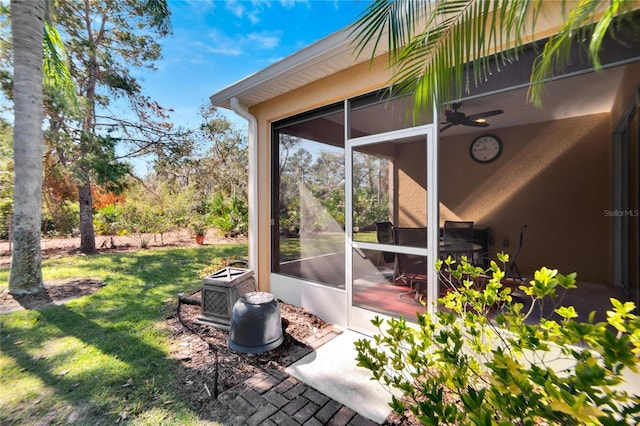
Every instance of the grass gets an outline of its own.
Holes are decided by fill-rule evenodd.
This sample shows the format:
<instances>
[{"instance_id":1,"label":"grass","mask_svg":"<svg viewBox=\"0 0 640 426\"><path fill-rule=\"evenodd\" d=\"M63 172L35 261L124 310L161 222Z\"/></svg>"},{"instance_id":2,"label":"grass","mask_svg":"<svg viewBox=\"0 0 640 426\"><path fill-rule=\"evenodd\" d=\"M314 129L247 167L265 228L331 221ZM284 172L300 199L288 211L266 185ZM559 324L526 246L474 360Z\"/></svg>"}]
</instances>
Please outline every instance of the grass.
<instances>
[{"instance_id":1,"label":"grass","mask_svg":"<svg viewBox=\"0 0 640 426\"><path fill-rule=\"evenodd\" d=\"M280 261L286 261L295 260L344 250L344 234L340 233L318 233L295 238L280 237ZM372 242L377 242L377 237L374 230L369 232L361 232L356 234L356 241Z\"/></svg>"},{"instance_id":2,"label":"grass","mask_svg":"<svg viewBox=\"0 0 640 426\"><path fill-rule=\"evenodd\" d=\"M63 424L69 419L77 419L76 424L112 424L124 420L131 425L179 425L202 424L180 397L171 381L178 362L168 358L168 332L162 328L165 318L175 307L178 293L196 291L201 285L199 271L213 262L231 258L247 257L247 244L224 245L155 250L47 260L43 262L44 281L88 277L102 280L106 285L94 294L39 311L23 311L0 315L0 424ZM9 273L8 269L0 269L0 288L6 288Z\"/></svg>"}]
</instances>

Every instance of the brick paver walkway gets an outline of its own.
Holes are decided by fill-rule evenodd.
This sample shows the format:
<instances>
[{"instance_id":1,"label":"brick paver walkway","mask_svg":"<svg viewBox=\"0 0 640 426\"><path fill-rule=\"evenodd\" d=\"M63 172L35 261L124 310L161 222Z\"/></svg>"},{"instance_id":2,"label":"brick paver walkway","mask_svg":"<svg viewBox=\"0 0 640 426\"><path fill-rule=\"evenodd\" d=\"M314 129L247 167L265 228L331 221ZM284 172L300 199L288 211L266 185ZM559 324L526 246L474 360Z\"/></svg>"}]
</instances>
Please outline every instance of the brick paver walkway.
<instances>
[{"instance_id":1,"label":"brick paver walkway","mask_svg":"<svg viewBox=\"0 0 640 426\"><path fill-rule=\"evenodd\" d=\"M231 425L266 426L276 425L295 426L299 425L312 426L320 425L351 426L368 426L378 424L362 416L346 406L317 391L310 386L289 375L282 369L273 367L255 375L244 382L230 389L219 395L218 400L227 407L228 411L232 416L229 420ZM315 349L341 332L337 329L327 328L306 341L310 348Z\"/></svg>"},{"instance_id":2,"label":"brick paver walkway","mask_svg":"<svg viewBox=\"0 0 640 426\"><path fill-rule=\"evenodd\" d=\"M375 423L358 414L349 408L331 399L281 370L273 368L263 373L256 374L245 382L219 395L218 400L229 408L229 412L236 416L230 420L234 425L262 426L267 425L303 425L307 426L318 425L364 425L377 425Z\"/></svg>"}]
</instances>

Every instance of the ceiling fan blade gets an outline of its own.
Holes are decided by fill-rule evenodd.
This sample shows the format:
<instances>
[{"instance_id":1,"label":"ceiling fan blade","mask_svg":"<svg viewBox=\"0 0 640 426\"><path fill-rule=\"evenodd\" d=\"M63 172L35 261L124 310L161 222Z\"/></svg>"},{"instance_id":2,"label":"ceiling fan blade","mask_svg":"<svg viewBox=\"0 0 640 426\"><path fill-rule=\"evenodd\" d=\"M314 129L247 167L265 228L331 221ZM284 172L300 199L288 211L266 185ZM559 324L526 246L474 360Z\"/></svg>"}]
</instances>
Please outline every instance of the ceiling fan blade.
<instances>
[{"instance_id":1,"label":"ceiling fan blade","mask_svg":"<svg viewBox=\"0 0 640 426\"><path fill-rule=\"evenodd\" d=\"M487 127L491 124L484 122L478 122L471 120L466 120L459 124L461 124L466 126L477 127Z\"/></svg>"},{"instance_id":2,"label":"ceiling fan blade","mask_svg":"<svg viewBox=\"0 0 640 426\"><path fill-rule=\"evenodd\" d=\"M440 132L442 132L446 130L452 126L454 125L450 123L440 129Z\"/></svg>"},{"instance_id":3,"label":"ceiling fan blade","mask_svg":"<svg viewBox=\"0 0 640 426\"><path fill-rule=\"evenodd\" d=\"M446 115L447 119L451 119L451 118L456 116L456 112L451 110L445 110L445 117Z\"/></svg>"},{"instance_id":4,"label":"ceiling fan blade","mask_svg":"<svg viewBox=\"0 0 640 426\"><path fill-rule=\"evenodd\" d=\"M467 116L467 119L473 121L477 119L482 118L498 115L504 113L504 111L500 109L497 110L489 111L473 114Z\"/></svg>"}]
</instances>

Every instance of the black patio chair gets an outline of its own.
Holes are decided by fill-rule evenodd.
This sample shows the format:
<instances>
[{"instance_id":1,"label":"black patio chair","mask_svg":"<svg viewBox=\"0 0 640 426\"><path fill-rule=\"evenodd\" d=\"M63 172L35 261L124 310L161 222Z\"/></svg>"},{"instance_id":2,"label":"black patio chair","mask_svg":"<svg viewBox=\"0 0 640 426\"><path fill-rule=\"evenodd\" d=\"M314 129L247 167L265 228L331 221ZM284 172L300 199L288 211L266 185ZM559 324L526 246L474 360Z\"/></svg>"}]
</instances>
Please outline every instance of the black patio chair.
<instances>
[{"instance_id":1,"label":"black patio chair","mask_svg":"<svg viewBox=\"0 0 640 426\"><path fill-rule=\"evenodd\" d=\"M423 286L427 284L428 267L427 256L402 253L396 253L395 281L400 281L408 284L413 291L401 293L398 297L415 292L415 294L417 300L423 292ZM396 245L419 247L426 247L427 241L427 228L402 228L396 227L394 230L394 237Z\"/></svg>"},{"instance_id":2,"label":"black patio chair","mask_svg":"<svg viewBox=\"0 0 640 426\"><path fill-rule=\"evenodd\" d=\"M521 251L523 244L523 239L524 233L528 226L525 223L519 231L518 244L514 253L509 257L509 261L506 266L505 277L510 279L515 280L517 275L518 282L523 280L523 279L518 267L516 263L518 256Z\"/></svg>"},{"instance_id":3,"label":"black patio chair","mask_svg":"<svg viewBox=\"0 0 640 426\"><path fill-rule=\"evenodd\" d=\"M375 222L377 239L378 243L385 244L394 244L394 225L390 222L380 222L376 223ZM394 262L395 258L395 253L389 252L382 252L378 260L377 266L379 266L382 260L386 263Z\"/></svg>"},{"instance_id":4,"label":"black patio chair","mask_svg":"<svg viewBox=\"0 0 640 426\"><path fill-rule=\"evenodd\" d=\"M445 221L444 225L443 236L444 248L442 256L446 258L450 253L447 253L446 248L446 244L468 244L471 249L473 242L473 231L474 221ZM461 252L451 253L452 256L457 262L461 256L467 256L467 260L473 264L473 251L471 250L468 252Z\"/></svg>"}]
</instances>

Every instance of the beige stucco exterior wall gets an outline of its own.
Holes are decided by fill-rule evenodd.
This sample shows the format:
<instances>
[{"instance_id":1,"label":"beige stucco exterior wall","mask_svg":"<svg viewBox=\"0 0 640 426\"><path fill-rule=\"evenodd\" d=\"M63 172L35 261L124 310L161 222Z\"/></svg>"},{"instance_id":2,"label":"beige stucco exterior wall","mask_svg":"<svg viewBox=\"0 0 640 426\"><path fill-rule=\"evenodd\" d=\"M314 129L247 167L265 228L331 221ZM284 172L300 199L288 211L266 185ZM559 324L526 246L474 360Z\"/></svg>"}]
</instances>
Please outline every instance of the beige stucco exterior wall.
<instances>
[{"instance_id":1,"label":"beige stucco exterior wall","mask_svg":"<svg viewBox=\"0 0 640 426\"><path fill-rule=\"evenodd\" d=\"M395 172L395 190L398 201L395 205L397 209L395 212L395 226L404 227L427 227L427 171L425 165L427 159L426 154L426 148L424 143L412 142L399 145L396 149Z\"/></svg>"},{"instance_id":2,"label":"beige stucco exterior wall","mask_svg":"<svg viewBox=\"0 0 640 426\"><path fill-rule=\"evenodd\" d=\"M517 243L518 232L523 224L528 225L524 244L518 260L520 270L529 273L542 266L557 268L563 273L578 272L580 279L591 282L610 283L610 222L603 212L610 207L611 191L610 175L611 133L609 113L492 130L466 135L441 139L440 180L441 219L472 220L480 226L491 227L494 243L489 250L495 252L513 252ZM503 154L494 162L485 165L475 162L469 157L469 145L475 137L487 133L500 137L504 146ZM510 241L508 247L502 246L505 239Z\"/></svg>"}]
</instances>

